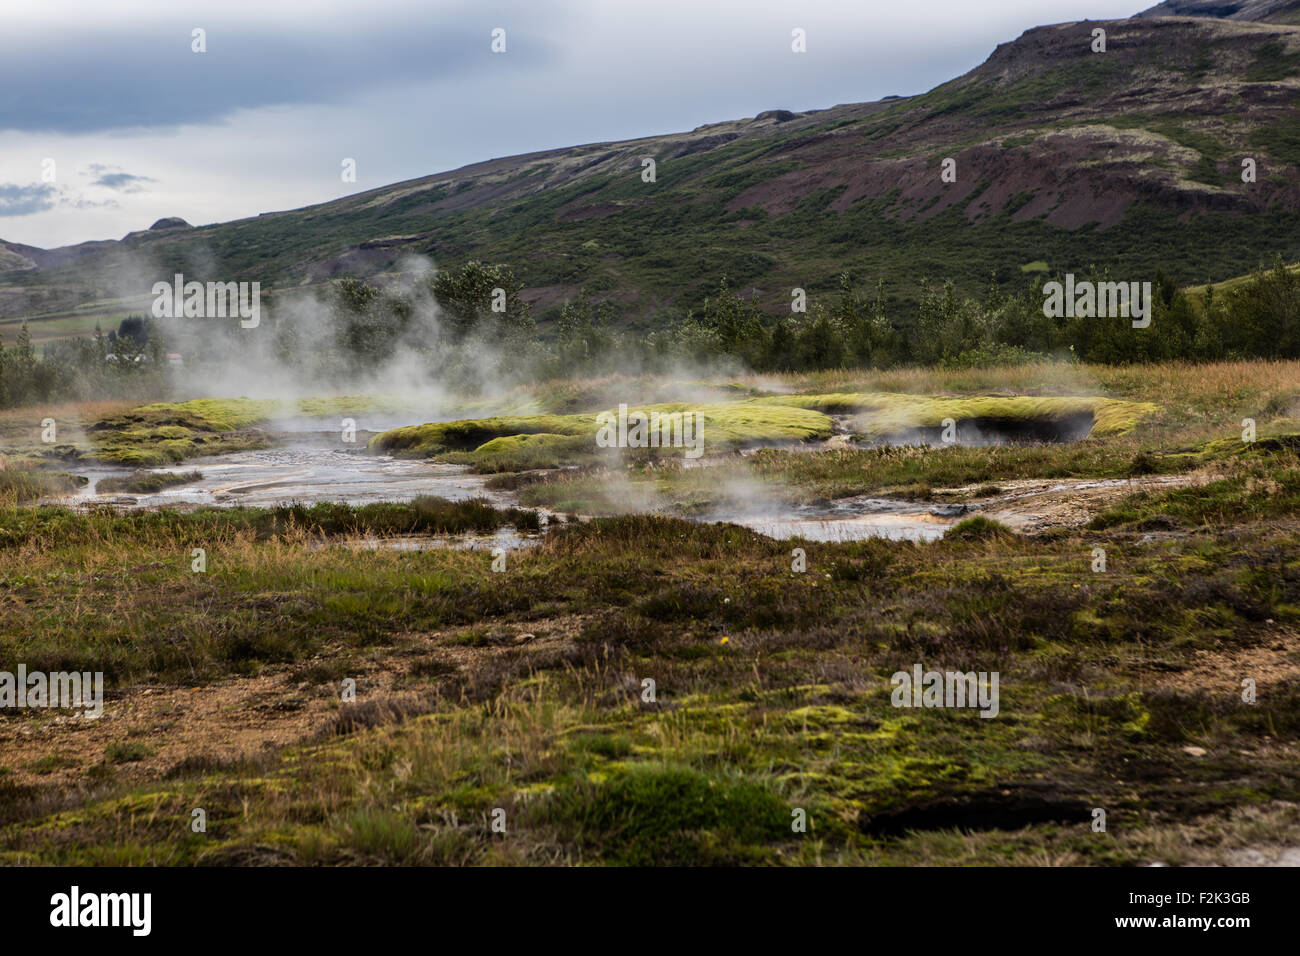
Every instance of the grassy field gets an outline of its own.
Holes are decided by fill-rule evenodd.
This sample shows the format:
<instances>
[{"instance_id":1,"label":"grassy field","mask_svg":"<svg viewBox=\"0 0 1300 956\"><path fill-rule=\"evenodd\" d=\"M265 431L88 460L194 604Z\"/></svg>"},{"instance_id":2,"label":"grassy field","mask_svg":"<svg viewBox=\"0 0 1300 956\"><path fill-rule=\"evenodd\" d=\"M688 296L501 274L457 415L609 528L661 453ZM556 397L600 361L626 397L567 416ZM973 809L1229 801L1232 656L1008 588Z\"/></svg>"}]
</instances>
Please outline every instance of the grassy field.
<instances>
[{"instance_id":1,"label":"grassy field","mask_svg":"<svg viewBox=\"0 0 1300 956\"><path fill-rule=\"evenodd\" d=\"M64 314L52 316L33 315L29 317L29 333L33 344L38 346L63 339L93 337L97 324L104 334L117 329L121 321L132 313L102 309L79 314ZM24 319L0 319L0 339L10 345L17 341Z\"/></svg>"},{"instance_id":2,"label":"grassy field","mask_svg":"<svg viewBox=\"0 0 1300 956\"><path fill-rule=\"evenodd\" d=\"M1024 535L978 515L933 543L775 541L739 527L637 513L564 522L531 547L511 550L498 570L491 550L369 548L377 536L536 528L533 513L430 501L376 507L129 513L10 506L0 511L0 602L6 659L36 670L104 670L109 693L99 721L9 710L0 720L0 862L90 864L1063 864L1226 863L1300 843L1300 379L1296 363L1099 369L1059 367L841 374L732 382L737 399L769 408L772 395L893 394L949 401L1063 396L1146 405L1128 428L1078 442L1029 446L727 451L701 469L648 460L597 463L563 474L501 474L526 500L588 507L617 482L652 482L671 502L715 503L728 487L777 489L792 500L892 493L962 499L955 489L1032 479L1195 478L1196 483L1124 488L1050 531ZM915 667L999 674L1000 712L894 706L890 676ZM538 414L581 415L621 392L642 395L636 380L551 384L534 395ZM1259 440L1241 441L1244 417L1256 419ZM194 808L206 811L206 833L190 828ZM1106 810L1106 832L1092 829L1096 809Z\"/></svg>"},{"instance_id":3,"label":"grassy field","mask_svg":"<svg viewBox=\"0 0 1300 956\"><path fill-rule=\"evenodd\" d=\"M1222 296L1249 283L1253 277L1253 273L1228 279L1213 286L1216 296ZM1195 305L1200 308L1204 307L1209 285L1195 285L1184 290ZM1292 272L1300 272L1300 263L1287 266L1288 270Z\"/></svg>"}]
</instances>

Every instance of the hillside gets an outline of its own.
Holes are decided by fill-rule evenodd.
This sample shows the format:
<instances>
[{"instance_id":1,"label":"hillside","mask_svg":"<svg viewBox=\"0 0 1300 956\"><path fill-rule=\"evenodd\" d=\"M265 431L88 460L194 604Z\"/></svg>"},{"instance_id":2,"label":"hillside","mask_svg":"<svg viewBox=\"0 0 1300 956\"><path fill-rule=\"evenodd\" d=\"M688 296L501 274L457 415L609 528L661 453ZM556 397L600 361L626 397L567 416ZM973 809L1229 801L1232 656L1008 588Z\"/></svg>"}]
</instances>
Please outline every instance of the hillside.
<instances>
[{"instance_id":1,"label":"hillside","mask_svg":"<svg viewBox=\"0 0 1300 956\"><path fill-rule=\"evenodd\" d=\"M553 150L493 160L305 208L196 228L164 223L123 239L47 251L0 242L0 318L105 312L148 303L139 275L260 280L269 288L300 288L344 274L378 275L412 252L451 266L472 257L509 263L527 286L525 296L541 315L583 288L618 302L631 325L651 324L662 307L694 307L725 275L773 309L786 305L792 287L827 291L842 270L867 283L883 277L893 298L909 298L922 278L953 278L973 291L988 281L1019 282L1024 265L1044 261L1052 271L1083 270L1093 263L1132 276L1162 268L1183 284L1239 275L1275 253L1300 259L1300 31L1297 0L1204 4L1172 1L1132 19L1041 26L999 46L982 66L927 93L800 113L774 110L673 135ZM949 156L957 161L957 182L940 182L940 163ZM1161 17L1156 12L1201 12L1211 5L1221 18ZM1258 182L1241 182L1242 158L1258 160ZM656 158L657 182L641 181L642 158ZM1092 30L1107 30L1107 53L1091 52Z\"/></svg>"},{"instance_id":2,"label":"hillside","mask_svg":"<svg viewBox=\"0 0 1300 956\"><path fill-rule=\"evenodd\" d=\"M1245 286L1255 278L1255 273L1229 278L1213 284L1214 294L1218 300L1222 302L1222 297ZM1207 292L1210 287L1207 283L1186 287L1183 291L1198 308L1203 308L1206 301ZM1287 271L1300 276L1300 263L1286 264Z\"/></svg>"},{"instance_id":3,"label":"hillside","mask_svg":"<svg viewBox=\"0 0 1300 956\"><path fill-rule=\"evenodd\" d=\"M1294 0L1163 0L1165 1L1141 13L1139 17L1172 17L1177 16L1210 17L1242 21L1266 22L1288 24L1300 24L1300 10Z\"/></svg>"}]
</instances>

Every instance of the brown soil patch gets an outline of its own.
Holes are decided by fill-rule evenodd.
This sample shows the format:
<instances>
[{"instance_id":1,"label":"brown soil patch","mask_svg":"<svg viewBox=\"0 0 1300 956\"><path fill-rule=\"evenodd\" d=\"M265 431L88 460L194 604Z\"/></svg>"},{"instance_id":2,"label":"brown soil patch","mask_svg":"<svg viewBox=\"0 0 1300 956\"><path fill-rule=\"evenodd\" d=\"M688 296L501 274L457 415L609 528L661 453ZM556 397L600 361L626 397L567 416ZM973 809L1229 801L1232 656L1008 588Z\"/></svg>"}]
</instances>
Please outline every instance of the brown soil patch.
<instances>
[{"instance_id":1,"label":"brown soil patch","mask_svg":"<svg viewBox=\"0 0 1300 956\"><path fill-rule=\"evenodd\" d=\"M1269 688L1300 679L1300 632L1266 623L1271 632L1263 643L1252 647L1217 648L1197 651L1186 667L1175 669L1137 665L1142 671L1142 684L1152 688L1169 688L1187 691L1202 691L1212 694L1239 695L1243 690L1241 682L1245 677L1255 680L1257 694L1263 695Z\"/></svg>"},{"instance_id":2,"label":"brown soil patch","mask_svg":"<svg viewBox=\"0 0 1300 956\"><path fill-rule=\"evenodd\" d=\"M1003 490L997 497L971 503L974 510L1019 532L1033 534L1060 527L1076 527L1089 521L1100 511L1129 495L1142 491L1153 492L1204 484L1215 478L1207 472L1196 472L1184 475L1143 477L1130 479L1032 479L990 482ZM970 496L983 485L970 485L961 488L937 490L942 495Z\"/></svg>"},{"instance_id":3,"label":"brown soil patch","mask_svg":"<svg viewBox=\"0 0 1300 956\"><path fill-rule=\"evenodd\" d=\"M255 677L242 677L203 687L138 686L105 695L102 716L91 719L66 712L33 710L0 718L0 766L9 780L20 785L63 786L85 783L92 769L105 762L109 747L142 747L141 758L109 763L115 779L144 780L159 778L188 757L228 761L261 756L313 736L343 711L341 688L344 676L356 680L356 706L417 696L434 688L438 673L450 674L492 665L494 657L551 651L572 639L584 623L581 615L495 627L482 646L467 646L456 641L467 629L399 635L392 646L360 650L342 647L298 664L273 668ZM339 675L315 682L303 678L319 668Z\"/></svg>"}]
</instances>

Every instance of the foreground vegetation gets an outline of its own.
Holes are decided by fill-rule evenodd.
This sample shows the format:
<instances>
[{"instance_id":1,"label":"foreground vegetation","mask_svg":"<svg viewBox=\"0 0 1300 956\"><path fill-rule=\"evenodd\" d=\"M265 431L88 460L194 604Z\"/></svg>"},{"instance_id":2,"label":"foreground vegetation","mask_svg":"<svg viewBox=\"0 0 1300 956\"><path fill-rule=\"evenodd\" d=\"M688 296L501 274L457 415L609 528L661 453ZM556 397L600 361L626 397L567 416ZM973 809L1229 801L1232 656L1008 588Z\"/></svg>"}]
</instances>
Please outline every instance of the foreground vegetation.
<instances>
[{"instance_id":1,"label":"foreground vegetation","mask_svg":"<svg viewBox=\"0 0 1300 956\"><path fill-rule=\"evenodd\" d=\"M185 472L158 472L146 470L138 470L129 475L120 477L112 476L100 480L96 485L96 493L107 493L124 492L134 494L151 494L167 488L193 483L203 479L202 473L197 471Z\"/></svg>"},{"instance_id":2,"label":"foreground vegetation","mask_svg":"<svg viewBox=\"0 0 1300 956\"><path fill-rule=\"evenodd\" d=\"M219 682L296 666L301 696L338 699L340 679L356 675L360 694L317 728L319 739L245 759L201 751L151 781L106 750L84 787L53 799L40 782L9 782L0 840L8 862L182 863L203 861L740 863L1179 862L1262 839L1293 841L1300 833L1295 747L1300 719L1294 637L1300 622L1300 488L1295 454L1278 453L1251 473L1286 490L1261 523L1247 481L1225 481L1191 508L1160 495L1132 503L1094 530L1028 540L983 524L930 546L881 541L808 547L809 573L791 573L790 547L737 528L638 516L567 527L494 574L488 556L472 552L366 553L310 546L290 531L259 542L216 516L75 517L53 509L8 519L0 560L17 657L31 668L102 668L120 690L145 681ZM1001 716L987 721L968 711L898 710L890 705L889 675L920 661L928 667L1001 672ZM1154 520L1183 533L1154 543L1135 534ZM371 670L381 657L400 680L381 695ZM1259 702L1243 704L1237 684L1259 667ZM208 547L209 573L190 573L189 552L200 541ZM1093 806L1108 808L1108 833L1089 831ZM207 809L208 833L190 832L190 808ZM507 834L494 836L487 824L496 807L506 810ZM790 830L794 808L808 811L808 834ZM1089 569L1095 547L1110 555L1106 574ZM655 702L641 698L645 678L657 686Z\"/></svg>"},{"instance_id":3,"label":"foreground vegetation","mask_svg":"<svg viewBox=\"0 0 1300 956\"><path fill-rule=\"evenodd\" d=\"M465 503L134 513L11 508L0 513L0 575L7 657L35 670L104 670L110 693L100 722L13 711L0 718L0 859L13 863L570 863L1111 864L1234 862L1236 852L1295 845L1300 838L1300 469L1296 372L1289 363L1101 371L1094 387L1119 403L1152 402L1125 432L1061 445L852 449L811 454L772 449L687 470L662 460L606 463L556 476L501 475L525 497L553 492L583 502L582 484L649 481L681 500L715 500L738 477L805 498L978 487L1023 477L1198 476L1196 485L1147 487L1100 504L1084 521L1025 536L978 515L933 543L775 541L738 527L637 514L558 524L536 546L510 550L500 571L490 550L354 548L387 535L536 528L536 514ZM829 395L995 393L1030 389L1023 369L821 375L797 383L816 408L755 404L822 415ZM1000 713L893 707L890 676L920 663L927 669L999 673ZM558 410L629 385L628 381L555 383L532 399ZM1077 393L1080 385L1055 368L1036 391ZM1257 418L1258 440L1242 442L1239 422ZM194 807L207 812L207 832L190 829ZM1093 832L1094 808L1107 811L1107 832Z\"/></svg>"}]
</instances>

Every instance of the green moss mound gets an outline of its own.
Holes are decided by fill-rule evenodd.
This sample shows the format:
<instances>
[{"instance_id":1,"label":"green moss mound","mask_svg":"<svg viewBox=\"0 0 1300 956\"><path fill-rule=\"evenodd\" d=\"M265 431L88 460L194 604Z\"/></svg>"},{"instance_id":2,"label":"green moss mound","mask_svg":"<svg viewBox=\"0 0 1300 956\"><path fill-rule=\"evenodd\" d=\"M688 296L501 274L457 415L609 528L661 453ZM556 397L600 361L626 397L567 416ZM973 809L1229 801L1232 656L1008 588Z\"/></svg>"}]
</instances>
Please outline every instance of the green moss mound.
<instances>
[{"instance_id":1,"label":"green moss mound","mask_svg":"<svg viewBox=\"0 0 1300 956\"><path fill-rule=\"evenodd\" d=\"M453 452L474 452L476 457L489 458L547 449L551 453L561 448L580 453L584 443L594 455L599 449L595 441L600 425L596 413L567 415L508 416L435 423L393 429L371 438L370 451L412 458L443 456ZM828 415L817 410L742 402L718 404L664 403L629 407L628 412L665 415L697 412L701 417L705 452L748 446L802 442L829 438L834 428Z\"/></svg>"},{"instance_id":2,"label":"green moss mound","mask_svg":"<svg viewBox=\"0 0 1300 956\"><path fill-rule=\"evenodd\" d=\"M1092 424L1086 435L1092 438L1116 437L1132 432L1143 418L1159 410L1155 404L1094 397L1044 396L1002 396L940 397L895 393L866 392L811 395L772 396L751 400L756 404L771 404L818 410L831 414L858 415L857 427L862 437L879 438L913 429L941 428L945 419L953 419L959 427L964 422L1004 423L1007 428L1033 423L1063 422L1091 415Z\"/></svg>"},{"instance_id":3,"label":"green moss mound","mask_svg":"<svg viewBox=\"0 0 1300 956\"><path fill-rule=\"evenodd\" d=\"M592 438L588 435L562 435L547 433L495 437L471 452L452 452L441 457L450 462L468 464L474 472L487 474L558 468L590 454L592 449Z\"/></svg>"},{"instance_id":4,"label":"green moss mound","mask_svg":"<svg viewBox=\"0 0 1300 956\"><path fill-rule=\"evenodd\" d=\"M507 439L527 435L545 435L553 438L561 436L594 435L597 426L595 415L534 415L530 416L503 416L408 426L390 430L373 437L368 444L369 451L405 458L427 458L454 451L474 451L496 439ZM498 445L488 453L503 451L508 446Z\"/></svg>"},{"instance_id":5,"label":"green moss mound","mask_svg":"<svg viewBox=\"0 0 1300 956\"><path fill-rule=\"evenodd\" d=\"M396 399L367 396L338 396L293 400L217 399L198 399L177 403L156 403L137 407L126 412L100 420L87 429L95 457L102 461L144 467L170 464L194 457L265 447L268 439L257 428L278 417L301 417L324 418L399 407Z\"/></svg>"}]
</instances>

